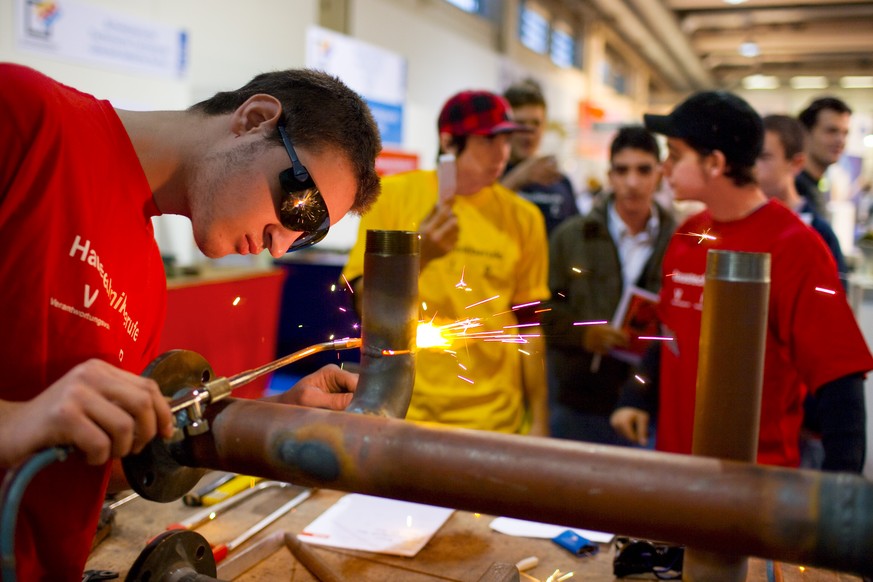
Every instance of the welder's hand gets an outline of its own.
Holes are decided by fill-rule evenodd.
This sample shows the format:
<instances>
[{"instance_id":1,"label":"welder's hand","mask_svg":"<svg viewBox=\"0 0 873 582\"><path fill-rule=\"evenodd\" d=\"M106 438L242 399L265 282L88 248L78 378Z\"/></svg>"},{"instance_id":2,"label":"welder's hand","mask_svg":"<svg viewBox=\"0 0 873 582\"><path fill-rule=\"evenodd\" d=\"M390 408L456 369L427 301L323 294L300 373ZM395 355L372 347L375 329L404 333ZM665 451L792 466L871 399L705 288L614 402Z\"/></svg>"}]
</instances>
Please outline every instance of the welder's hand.
<instances>
[{"instance_id":1,"label":"welder's hand","mask_svg":"<svg viewBox=\"0 0 873 582\"><path fill-rule=\"evenodd\" d=\"M443 256L455 248L459 234L457 218L449 205L437 205L433 210L421 223L419 230L421 236L420 265L421 270L429 261Z\"/></svg>"},{"instance_id":2,"label":"welder's hand","mask_svg":"<svg viewBox=\"0 0 873 582\"><path fill-rule=\"evenodd\" d=\"M630 407L620 407L613 412L610 418L610 424L617 433L625 438L642 446L646 446L648 439L648 429L650 418L650 414L638 408Z\"/></svg>"},{"instance_id":3,"label":"welder's hand","mask_svg":"<svg viewBox=\"0 0 873 582\"><path fill-rule=\"evenodd\" d=\"M625 347L628 343L628 338L626 333L607 324L585 326L585 334L583 340L583 346L586 351L597 354L606 355L615 347Z\"/></svg>"},{"instance_id":4,"label":"welder's hand","mask_svg":"<svg viewBox=\"0 0 873 582\"><path fill-rule=\"evenodd\" d=\"M501 183L506 187L513 190L518 190L529 184L533 183L547 185L553 184L561 178L561 174L555 157L551 155L528 158L517 165L501 179Z\"/></svg>"},{"instance_id":5,"label":"welder's hand","mask_svg":"<svg viewBox=\"0 0 873 582\"><path fill-rule=\"evenodd\" d=\"M0 402L0 466L13 467L33 453L52 446L71 445L83 453L90 465L101 465L111 458L119 458L139 451L158 434L169 438L173 431L173 419L169 405L154 380L130 373L98 359L91 359L76 366L32 400L24 402Z\"/></svg>"},{"instance_id":6,"label":"welder's hand","mask_svg":"<svg viewBox=\"0 0 873 582\"><path fill-rule=\"evenodd\" d=\"M274 398L264 399L276 401L281 403L334 410L344 410L351 401L358 382L358 374L344 370L333 364L328 364L315 372L304 377L300 380L290 389Z\"/></svg>"}]
</instances>

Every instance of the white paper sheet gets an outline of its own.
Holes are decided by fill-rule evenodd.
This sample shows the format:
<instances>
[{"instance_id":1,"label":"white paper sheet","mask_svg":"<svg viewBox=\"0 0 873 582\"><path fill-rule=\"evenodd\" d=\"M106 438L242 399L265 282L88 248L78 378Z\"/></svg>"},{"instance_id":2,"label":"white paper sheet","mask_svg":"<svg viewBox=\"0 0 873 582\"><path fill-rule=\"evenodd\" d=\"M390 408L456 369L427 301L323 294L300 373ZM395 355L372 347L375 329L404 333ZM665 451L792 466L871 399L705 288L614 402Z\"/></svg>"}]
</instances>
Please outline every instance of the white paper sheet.
<instances>
[{"instance_id":1,"label":"white paper sheet","mask_svg":"<svg viewBox=\"0 0 873 582\"><path fill-rule=\"evenodd\" d=\"M596 531L542 523L503 517L497 517L490 524L491 529L507 535L521 537L544 538L551 539L568 529L593 542L600 543L609 543L614 538L614 534Z\"/></svg>"},{"instance_id":2,"label":"white paper sheet","mask_svg":"<svg viewBox=\"0 0 873 582\"><path fill-rule=\"evenodd\" d=\"M417 554L451 515L454 510L444 508L357 494L348 494L343 497L306 527L297 537L300 541L312 544L411 557Z\"/></svg>"}]
</instances>

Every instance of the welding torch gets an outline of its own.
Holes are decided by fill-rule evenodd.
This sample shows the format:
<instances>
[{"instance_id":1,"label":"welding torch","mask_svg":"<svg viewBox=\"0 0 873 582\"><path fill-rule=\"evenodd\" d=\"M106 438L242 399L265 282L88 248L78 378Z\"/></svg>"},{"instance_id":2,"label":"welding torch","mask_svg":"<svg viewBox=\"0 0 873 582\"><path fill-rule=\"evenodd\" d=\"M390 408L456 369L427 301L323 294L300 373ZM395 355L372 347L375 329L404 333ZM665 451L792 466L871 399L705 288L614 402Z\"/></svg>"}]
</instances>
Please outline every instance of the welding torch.
<instances>
[{"instance_id":1,"label":"welding torch","mask_svg":"<svg viewBox=\"0 0 873 582\"><path fill-rule=\"evenodd\" d=\"M178 441L182 436L180 431L183 426L189 437L208 431L208 423L203 417L203 410L206 405L225 399L235 389L289 364L314 354L330 350L342 350L359 348L362 344L361 338L344 338L312 345L257 368L228 377L222 377L211 380L196 388L186 388L170 402L171 413L176 416L177 435L172 438Z\"/></svg>"},{"instance_id":2,"label":"welding torch","mask_svg":"<svg viewBox=\"0 0 873 582\"><path fill-rule=\"evenodd\" d=\"M284 366L314 354L330 350L341 350L359 348L362 344L361 338L346 338L313 345L251 370L227 378L223 377L209 381L198 387L184 389L170 403L171 412L176 416L176 432L171 439L178 440L183 439L182 428L190 435L200 434L208 430L208 423L202 416L205 406L225 398L235 389ZM68 446L56 446L44 450L32 456L16 469L8 472L0 490L0 570L4 581L14 582L16 578L14 544L14 535L19 506L25 490L31 479L45 466L54 462L65 460L73 450Z\"/></svg>"}]
</instances>

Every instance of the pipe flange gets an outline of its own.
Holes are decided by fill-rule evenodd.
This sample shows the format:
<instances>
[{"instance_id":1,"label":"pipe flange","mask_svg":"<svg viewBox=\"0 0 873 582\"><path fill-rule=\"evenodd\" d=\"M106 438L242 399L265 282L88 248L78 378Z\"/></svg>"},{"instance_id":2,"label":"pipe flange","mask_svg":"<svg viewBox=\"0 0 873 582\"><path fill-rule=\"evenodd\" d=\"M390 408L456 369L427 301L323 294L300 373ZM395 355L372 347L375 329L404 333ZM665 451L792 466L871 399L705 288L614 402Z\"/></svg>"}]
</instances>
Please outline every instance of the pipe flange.
<instances>
[{"instance_id":1,"label":"pipe flange","mask_svg":"<svg viewBox=\"0 0 873 582\"><path fill-rule=\"evenodd\" d=\"M139 555L125 578L125 582L160 582L174 580L191 579L189 575L198 574L213 577L217 576L217 569L215 559L208 541L196 531L180 530L164 532L153 539Z\"/></svg>"},{"instance_id":2,"label":"pipe flange","mask_svg":"<svg viewBox=\"0 0 873 582\"><path fill-rule=\"evenodd\" d=\"M157 436L140 453L130 455L121 460L126 478L135 492L148 500L160 502L170 502L178 499L191 490L205 473L206 469L193 469L180 464L176 459L180 457L181 448L184 444L184 439L173 439L169 443ZM168 397L174 397L180 390L200 387L214 378L214 373L209 363L198 353L186 350L171 350L159 356L151 362L142 375L154 379L159 385L163 394Z\"/></svg>"}]
</instances>

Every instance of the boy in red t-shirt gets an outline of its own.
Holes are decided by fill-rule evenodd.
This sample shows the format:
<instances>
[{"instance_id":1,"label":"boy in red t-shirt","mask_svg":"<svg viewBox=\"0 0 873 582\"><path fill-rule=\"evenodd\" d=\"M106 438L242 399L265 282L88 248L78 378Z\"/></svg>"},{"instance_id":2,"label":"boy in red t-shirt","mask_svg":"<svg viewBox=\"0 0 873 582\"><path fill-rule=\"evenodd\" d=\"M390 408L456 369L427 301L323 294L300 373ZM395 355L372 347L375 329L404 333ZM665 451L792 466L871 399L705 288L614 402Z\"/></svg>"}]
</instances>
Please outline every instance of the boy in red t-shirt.
<instances>
[{"instance_id":1,"label":"boy in red t-shirt","mask_svg":"<svg viewBox=\"0 0 873 582\"><path fill-rule=\"evenodd\" d=\"M873 359L846 300L832 259L821 238L780 202L769 201L756 183L754 168L761 151L764 132L761 118L743 99L726 92L703 92L693 95L667 115L645 115L646 127L667 136L668 155L663 172L678 200L696 200L705 203L708 209L688 219L678 230L666 252L659 308L660 318L673 340L660 348L660 373L649 371L650 378L657 379L658 399L650 398L652 389L628 382L610 422L626 437L643 442L651 413L657 408L656 448L667 452L690 453L691 449L705 266L709 248L771 254L771 278L758 454L759 463L797 467L799 462L798 443L806 387L816 398L825 452L824 469L860 472L863 468L866 438L863 387L864 374L873 367Z\"/></svg>"}]
</instances>

